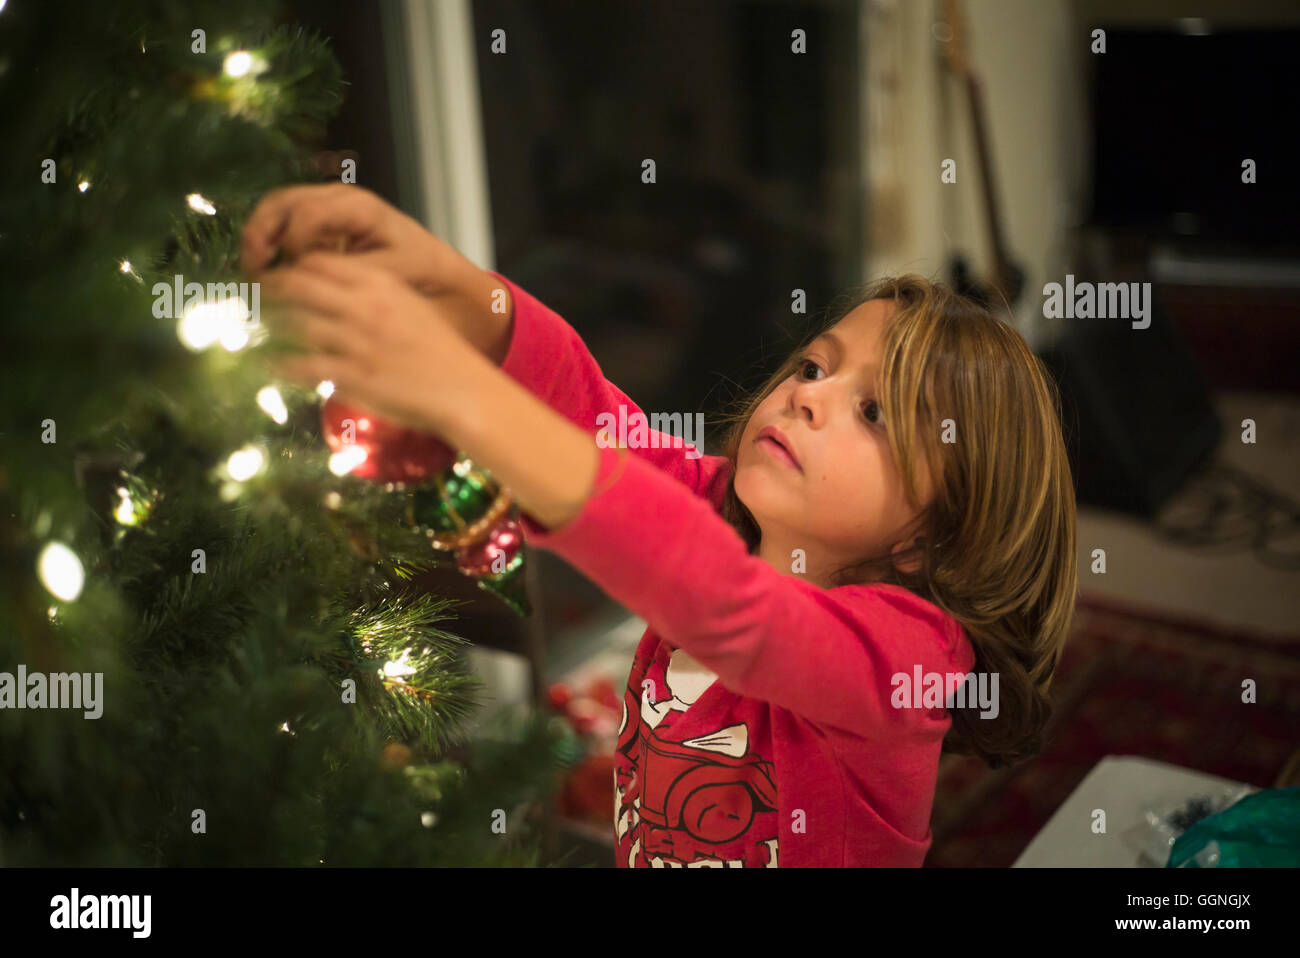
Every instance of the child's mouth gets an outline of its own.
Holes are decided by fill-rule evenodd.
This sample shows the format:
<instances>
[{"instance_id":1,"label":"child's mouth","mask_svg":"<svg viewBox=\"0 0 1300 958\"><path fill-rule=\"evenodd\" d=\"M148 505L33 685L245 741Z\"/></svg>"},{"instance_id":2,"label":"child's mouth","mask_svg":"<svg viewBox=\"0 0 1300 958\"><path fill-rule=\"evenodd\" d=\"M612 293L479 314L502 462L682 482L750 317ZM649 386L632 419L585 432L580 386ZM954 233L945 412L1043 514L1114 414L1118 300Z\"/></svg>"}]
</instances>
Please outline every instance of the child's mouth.
<instances>
[{"instance_id":1,"label":"child's mouth","mask_svg":"<svg viewBox=\"0 0 1300 958\"><path fill-rule=\"evenodd\" d=\"M765 436L758 439L758 444L764 448L769 454L793 468L799 470L798 465L788 451L782 446L770 437Z\"/></svg>"}]
</instances>

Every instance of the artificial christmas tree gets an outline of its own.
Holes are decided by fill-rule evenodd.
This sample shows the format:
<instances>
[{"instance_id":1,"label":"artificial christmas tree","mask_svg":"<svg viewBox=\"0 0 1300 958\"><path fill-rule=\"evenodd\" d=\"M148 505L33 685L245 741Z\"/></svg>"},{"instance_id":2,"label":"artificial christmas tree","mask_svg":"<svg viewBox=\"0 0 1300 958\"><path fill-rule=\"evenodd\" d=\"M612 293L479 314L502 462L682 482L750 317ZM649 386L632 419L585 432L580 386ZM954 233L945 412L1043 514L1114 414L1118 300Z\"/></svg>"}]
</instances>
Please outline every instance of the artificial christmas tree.
<instances>
[{"instance_id":1,"label":"artificial christmas tree","mask_svg":"<svg viewBox=\"0 0 1300 958\"><path fill-rule=\"evenodd\" d=\"M460 726L479 705L462 638L443 629L451 604L402 587L414 572L454 560L431 549L428 534L408 521L408 497L331 465L317 394L273 382L259 354L273 346L259 320L257 290L241 287L237 256L241 222L263 192L287 182L314 179L312 154L343 89L338 65L323 40L278 23L263 0L92 6L13 0L0 12L1 269L6 347L0 393L5 422L0 450L0 865L513 865L538 863L538 845L526 814L553 788L557 769L581 758L560 724L537 717L502 724L500 740L467 746Z\"/></svg>"}]
</instances>

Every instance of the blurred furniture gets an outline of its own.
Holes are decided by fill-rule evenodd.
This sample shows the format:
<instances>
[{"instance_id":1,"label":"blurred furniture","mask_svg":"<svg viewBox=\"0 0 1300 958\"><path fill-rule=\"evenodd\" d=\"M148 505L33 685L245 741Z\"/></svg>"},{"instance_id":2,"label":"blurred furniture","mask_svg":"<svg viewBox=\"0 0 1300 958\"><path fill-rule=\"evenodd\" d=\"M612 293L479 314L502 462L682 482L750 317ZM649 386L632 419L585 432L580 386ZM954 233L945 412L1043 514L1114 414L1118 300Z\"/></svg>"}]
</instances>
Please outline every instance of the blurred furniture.
<instances>
[{"instance_id":1,"label":"blurred furniture","mask_svg":"<svg viewBox=\"0 0 1300 958\"><path fill-rule=\"evenodd\" d=\"M1176 324L1208 385L1213 388L1274 392L1300 393L1300 379L1295 360L1300 354L1300 261L1194 256L1159 246L1152 253L1150 265L1155 288L1171 320Z\"/></svg>"}]
</instances>

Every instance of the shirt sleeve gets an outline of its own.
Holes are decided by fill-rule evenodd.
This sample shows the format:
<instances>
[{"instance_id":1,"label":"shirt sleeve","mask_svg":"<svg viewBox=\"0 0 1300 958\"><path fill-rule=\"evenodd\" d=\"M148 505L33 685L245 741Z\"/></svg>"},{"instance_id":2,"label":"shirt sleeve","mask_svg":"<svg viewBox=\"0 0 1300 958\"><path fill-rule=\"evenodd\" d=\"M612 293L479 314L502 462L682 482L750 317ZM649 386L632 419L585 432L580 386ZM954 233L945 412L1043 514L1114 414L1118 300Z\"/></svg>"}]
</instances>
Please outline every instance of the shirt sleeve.
<instances>
[{"instance_id":1,"label":"shirt sleeve","mask_svg":"<svg viewBox=\"0 0 1300 958\"><path fill-rule=\"evenodd\" d=\"M623 392L608 381L578 333L563 318L503 275L489 271L509 292L513 309L511 342L501 370L571 422L595 436L611 420L600 421L598 417L606 413L613 421L612 437L617 439L620 415L630 424L645 413ZM647 418L646 443L628 443L633 453L679 481L696 494L706 495L719 470L727 468L726 458L701 454L694 443L686 443L681 437L650 428ZM682 428L683 435L692 435L688 428Z\"/></svg>"},{"instance_id":2,"label":"shirt sleeve","mask_svg":"<svg viewBox=\"0 0 1300 958\"><path fill-rule=\"evenodd\" d=\"M894 708L890 701L900 672L911 682L919 666L920 674L969 671L974 657L955 620L935 606L898 587L877 585L826 589L782 573L749 552L740 536L712 507L643 460L613 448L603 448L592 493L580 512L560 528L538 531L529 541L560 556L644 620L662 639L686 651L714 672L728 690L778 705L810 721L871 739L904 734L921 724L947 721L945 709Z\"/></svg>"}]
</instances>

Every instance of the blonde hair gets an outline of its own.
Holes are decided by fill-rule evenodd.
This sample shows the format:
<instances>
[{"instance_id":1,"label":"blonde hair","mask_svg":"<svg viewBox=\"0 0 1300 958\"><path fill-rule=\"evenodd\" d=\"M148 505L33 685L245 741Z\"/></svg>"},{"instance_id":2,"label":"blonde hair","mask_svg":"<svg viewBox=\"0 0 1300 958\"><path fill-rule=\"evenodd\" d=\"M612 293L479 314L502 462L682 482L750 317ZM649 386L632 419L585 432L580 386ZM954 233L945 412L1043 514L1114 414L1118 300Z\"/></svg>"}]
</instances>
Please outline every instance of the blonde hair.
<instances>
[{"instance_id":1,"label":"blonde hair","mask_svg":"<svg viewBox=\"0 0 1300 958\"><path fill-rule=\"evenodd\" d=\"M1047 693L1073 621L1077 584L1075 488L1062 431L1060 394L1050 372L1013 327L942 283L910 274L882 278L840 295L828 321L813 331L756 392L737 401L725 415L721 451L733 464L722 513L754 553L762 531L734 491L735 464L744 428L760 403L799 368L803 349L862 303L877 299L893 300L897 307L885 325L879 394L888 438L909 501L919 509L915 465L923 455L933 478L934 498L919 512L917 544L905 553L870 556L836 574L835 585L885 583L903 587L949 613L962 624L975 652L974 672L998 674L999 712L995 719L981 719L976 706L949 709L953 721L943 751L977 755L993 768L1019 763L1042 752L1044 730L1052 711ZM921 560L913 573L900 570L894 559L910 555ZM957 425L956 442L940 441L946 419Z\"/></svg>"}]
</instances>

